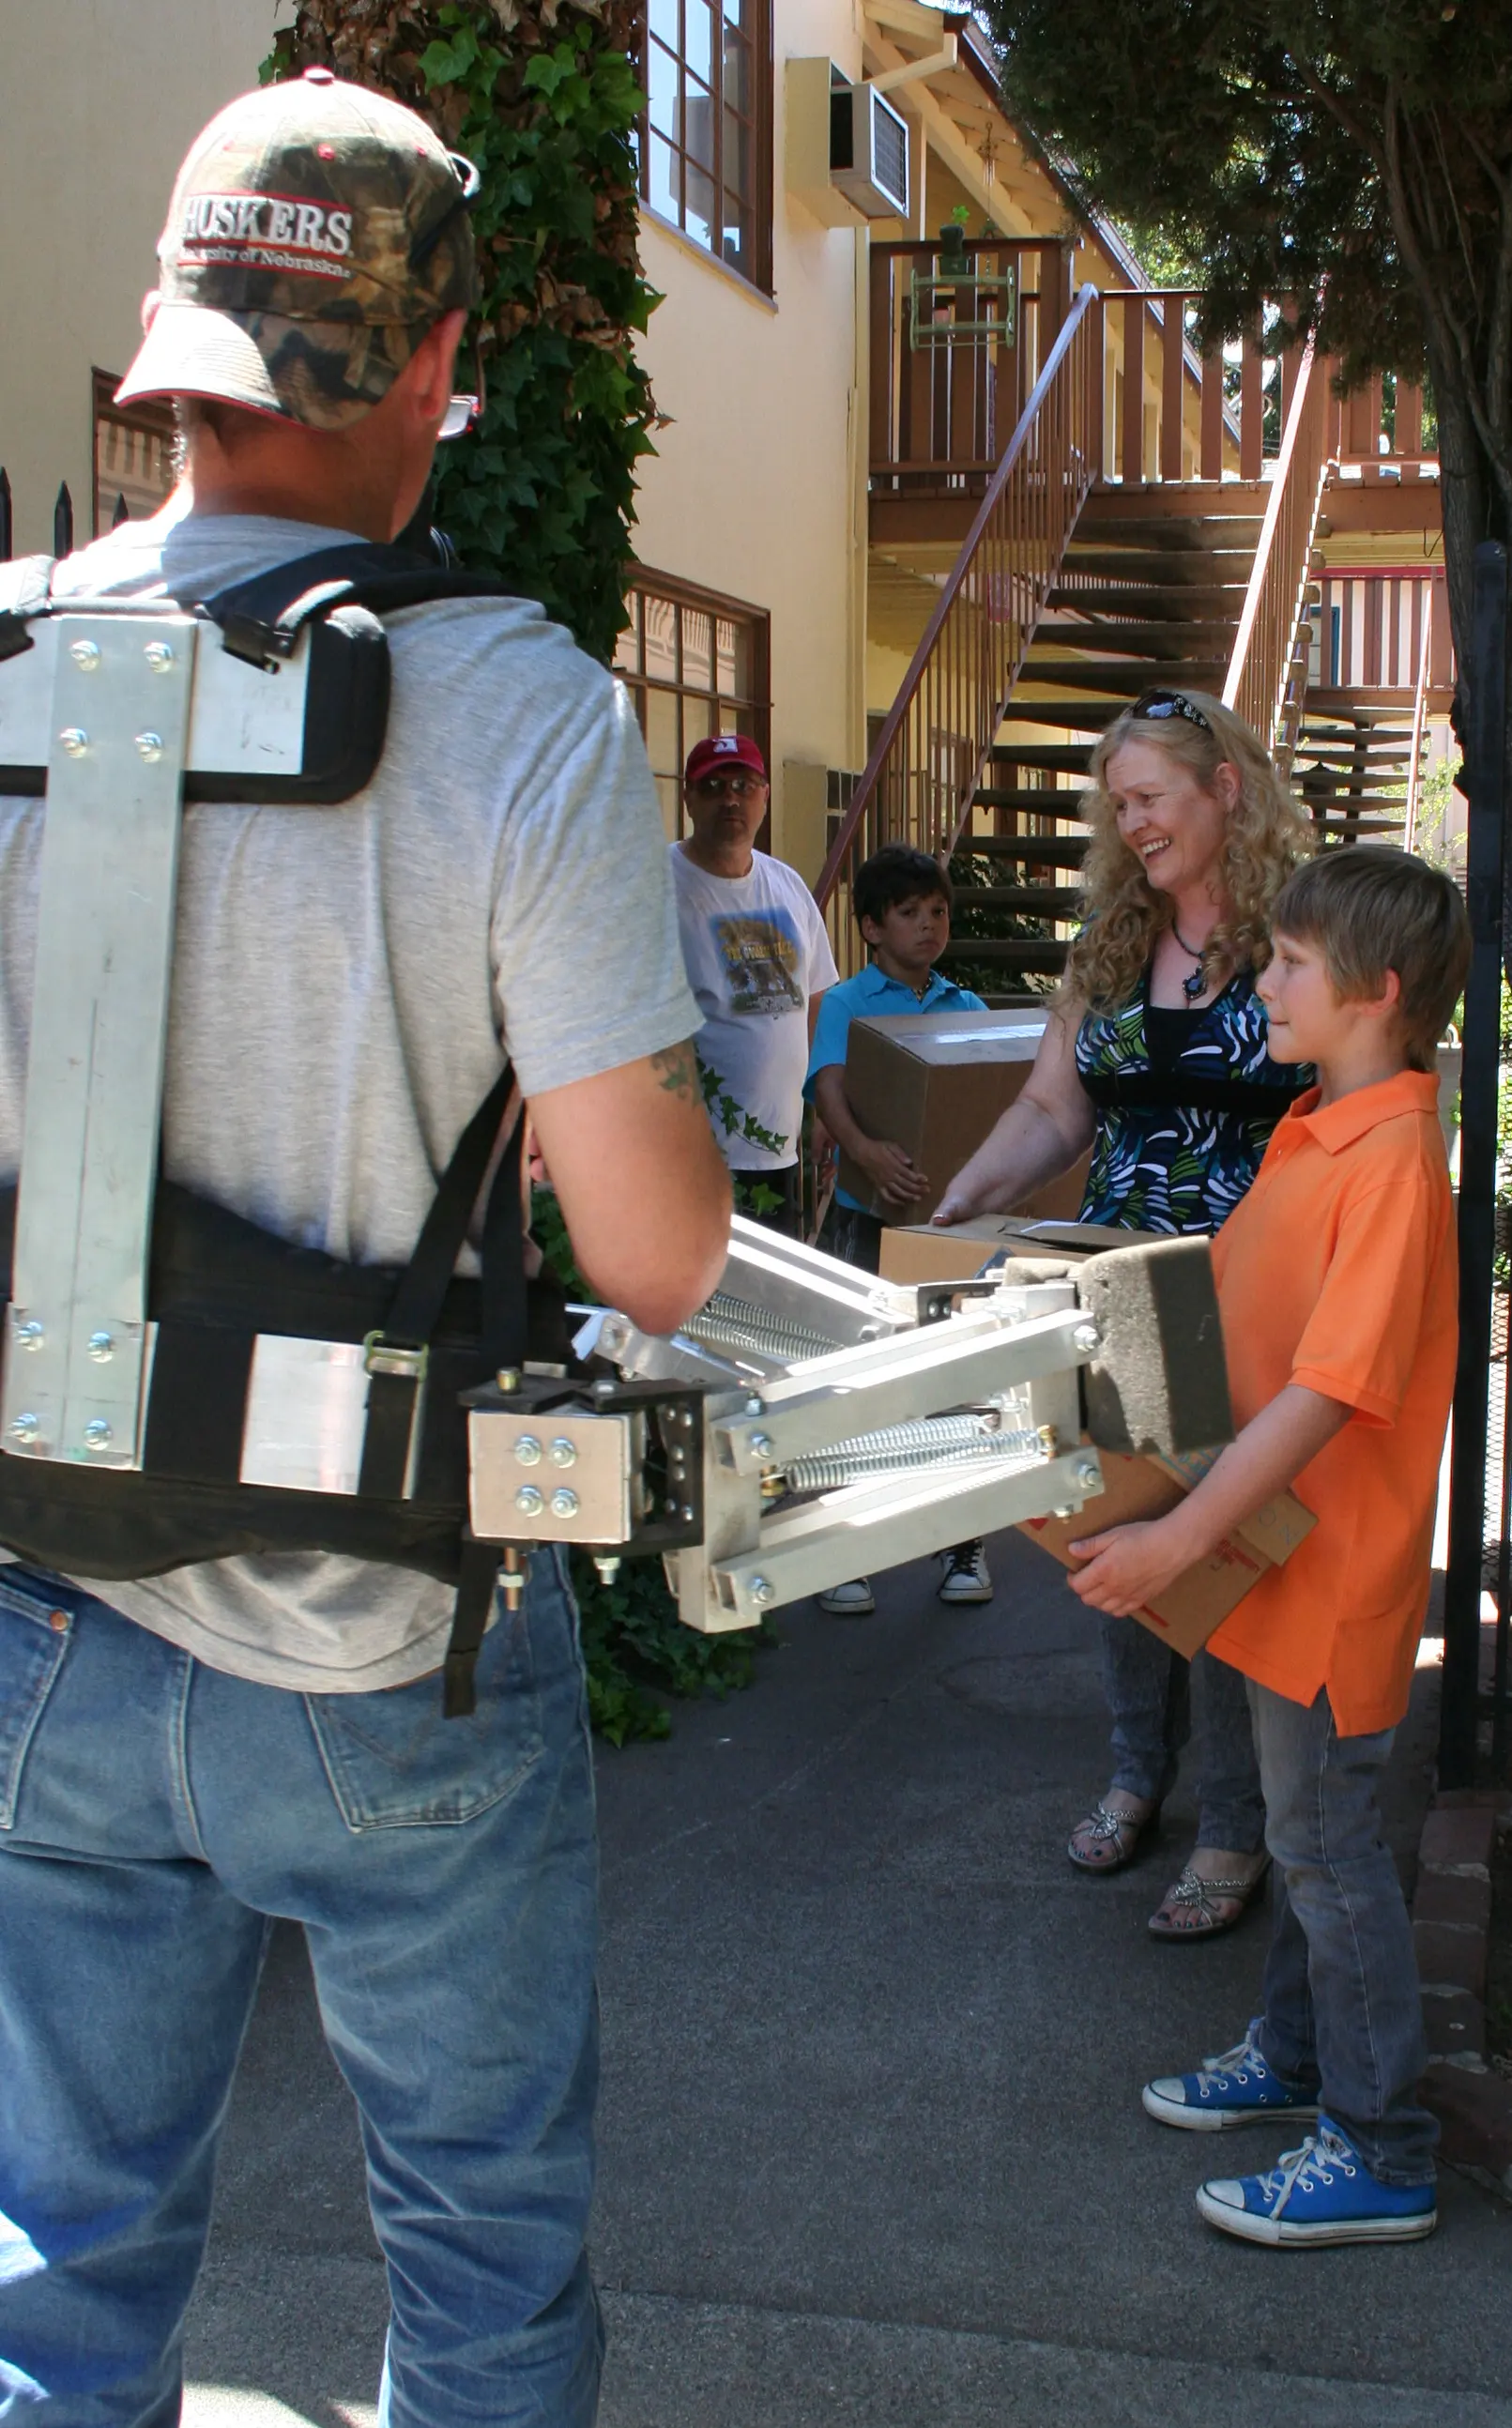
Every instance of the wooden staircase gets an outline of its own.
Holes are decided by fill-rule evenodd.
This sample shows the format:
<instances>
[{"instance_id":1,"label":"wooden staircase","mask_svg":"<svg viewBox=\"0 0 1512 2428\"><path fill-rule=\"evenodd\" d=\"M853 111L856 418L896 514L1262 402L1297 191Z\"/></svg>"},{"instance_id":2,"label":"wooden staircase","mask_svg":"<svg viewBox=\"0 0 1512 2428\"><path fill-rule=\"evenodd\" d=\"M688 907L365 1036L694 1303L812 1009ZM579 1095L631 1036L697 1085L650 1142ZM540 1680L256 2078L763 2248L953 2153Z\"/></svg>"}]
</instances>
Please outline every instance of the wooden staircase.
<instances>
[{"instance_id":1,"label":"wooden staircase","mask_svg":"<svg viewBox=\"0 0 1512 2428\"><path fill-rule=\"evenodd\" d=\"M1339 690L1309 690L1293 764L1293 784L1313 820L1320 843L1342 843L1400 837L1405 828L1408 781L1414 741L1414 696L1409 690L1395 694L1376 688L1366 694Z\"/></svg>"},{"instance_id":2,"label":"wooden staircase","mask_svg":"<svg viewBox=\"0 0 1512 2428\"><path fill-rule=\"evenodd\" d=\"M1242 347L1237 416L1230 414L1220 352L1195 356L1180 295L1139 290L1105 299L1085 286L1050 307L1043 243L1032 359L963 325L960 352L916 347L919 324L875 262L870 552L873 640L912 657L834 836L814 889L843 972L858 966L863 952L849 907L853 871L881 843L899 839L951 863L959 885L950 967L985 995L1044 986L1062 968L1087 838L1077 812L1092 746L1117 714L1152 684L1207 690L1230 703L1287 765L1296 741L1307 664L1305 615L1339 405L1311 341L1281 355L1273 399L1279 447L1270 457L1264 369L1257 345Z\"/></svg>"},{"instance_id":3,"label":"wooden staircase","mask_svg":"<svg viewBox=\"0 0 1512 2428\"><path fill-rule=\"evenodd\" d=\"M1078 894L1073 878L1087 847L1077 811L1092 748L1100 731L1144 689L1160 684L1222 693L1265 512L1263 484L1168 487L1159 499L1096 490L1084 504L1003 721L952 863L958 897L948 960L952 974L993 997L1060 971L1065 948L1053 927L1073 917Z\"/></svg>"}]
</instances>

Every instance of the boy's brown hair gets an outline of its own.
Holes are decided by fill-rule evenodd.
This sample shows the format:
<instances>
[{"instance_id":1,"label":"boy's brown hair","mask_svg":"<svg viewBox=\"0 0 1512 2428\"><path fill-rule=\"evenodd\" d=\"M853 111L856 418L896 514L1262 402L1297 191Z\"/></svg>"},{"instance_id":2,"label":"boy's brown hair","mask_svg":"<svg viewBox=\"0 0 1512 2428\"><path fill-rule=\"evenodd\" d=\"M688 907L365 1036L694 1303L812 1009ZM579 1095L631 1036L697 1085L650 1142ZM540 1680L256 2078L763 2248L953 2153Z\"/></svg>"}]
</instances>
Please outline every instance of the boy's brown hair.
<instances>
[{"instance_id":1,"label":"boy's brown hair","mask_svg":"<svg viewBox=\"0 0 1512 2428\"><path fill-rule=\"evenodd\" d=\"M1400 1009L1409 1064L1422 1072L1434 1069L1435 1050L1466 982L1471 946L1468 916L1457 887L1447 874L1401 850L1382 845L1356 845L1325 851L1292 873L1274 900L1271 915L1272 930L1320 947L1334 990L1344 1001L1379 998L1389 971L1396 971L1401 986Z\"/></svg>"}]
</instances>

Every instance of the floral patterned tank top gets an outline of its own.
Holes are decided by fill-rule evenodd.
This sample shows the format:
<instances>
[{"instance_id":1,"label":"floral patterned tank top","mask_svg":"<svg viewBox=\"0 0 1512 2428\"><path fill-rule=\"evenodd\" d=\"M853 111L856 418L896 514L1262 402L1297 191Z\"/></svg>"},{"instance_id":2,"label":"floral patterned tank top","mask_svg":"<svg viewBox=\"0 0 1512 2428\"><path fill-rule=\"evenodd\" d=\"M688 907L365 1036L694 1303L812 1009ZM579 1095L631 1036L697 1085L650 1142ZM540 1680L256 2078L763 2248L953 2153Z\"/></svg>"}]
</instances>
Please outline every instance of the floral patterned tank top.
<instances>
[{"instance_id":1,"label":"floral patterned tank top","mask_svg":"<svg viewBox=\"0 0 1512 2428\"><path fill-rule=\"evenodd\" d=\"M1081 1221L1171 1234L1208 1234L1220 1228L1255 1178L1271 1132L1294 1097L1315 1083L1310 1067L1274 1064L1268 1056L1266 1017L1250 971L1238 972L1213 1002L1184 1023L1185 1036L1173 1057L1152 1050L1146 1028L1148 973L1132 1001L1115 1012L1084 1016L1075 1043L1078 1076L1098 1115Z\"/></svg>"}]
</instances>

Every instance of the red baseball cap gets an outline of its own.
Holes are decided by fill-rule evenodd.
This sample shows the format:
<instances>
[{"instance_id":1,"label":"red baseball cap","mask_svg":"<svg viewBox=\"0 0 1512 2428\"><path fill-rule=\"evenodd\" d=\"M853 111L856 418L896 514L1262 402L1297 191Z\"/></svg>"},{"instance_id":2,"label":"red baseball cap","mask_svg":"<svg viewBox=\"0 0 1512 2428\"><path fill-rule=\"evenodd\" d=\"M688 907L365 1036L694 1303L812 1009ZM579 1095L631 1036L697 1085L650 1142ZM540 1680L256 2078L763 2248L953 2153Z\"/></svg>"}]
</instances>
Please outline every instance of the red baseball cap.
<instances>
[{"instance_id":1,"label":"red baseball cap","mask_svg":"<svg viewBox=\"0 0 1512 2428\"><path fill-rule=\"evenodd\" d=\"M762 752L752 737L736 733L725 733L702 739L695 744L686 760L685 782L695 784L715 770L738 765L749 769L764 780L767 780L767 771Z\"/></svg>"}]
</instances>

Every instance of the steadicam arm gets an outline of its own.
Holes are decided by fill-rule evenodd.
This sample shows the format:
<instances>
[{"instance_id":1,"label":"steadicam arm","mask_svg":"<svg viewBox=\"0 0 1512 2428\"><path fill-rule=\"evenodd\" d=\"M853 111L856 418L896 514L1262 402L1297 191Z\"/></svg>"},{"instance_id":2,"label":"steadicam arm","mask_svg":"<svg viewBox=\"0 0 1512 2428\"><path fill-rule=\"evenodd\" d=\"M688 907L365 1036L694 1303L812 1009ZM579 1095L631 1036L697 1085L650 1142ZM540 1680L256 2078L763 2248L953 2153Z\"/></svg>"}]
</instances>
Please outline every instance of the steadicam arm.
<instances>
[{"instance_id":1,"label":"steadicam arm","mask_svg":"<svg viewBox=\"0 0 1512 2428\"><path fill-rule=\"evenodd\" d=\"M474 1535L507 1545L506 1583L531 1542L575 1542L612 1562L627 1550L664 1553L685 1623L705 1632L754 1625L773 1607L1033 1516L1073 1512L1102 1490L1099 1448L1181 1453L1231 1437L1226 1376L1206 1241L1178 1239L1113 1252L1082 1264L1014 1263L984 1281L912 1288L879 1281L736 1218L721 1287L678 1335L648 1337L612 1310L588 1313L578 1352L615 1363L622 1377L579 1387L563 1377L507 1375L474 1398L469 1416Z\"/></svg>"}]
</instances>

